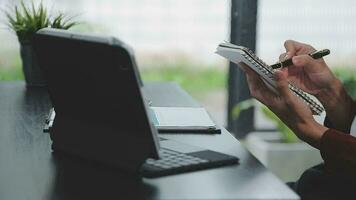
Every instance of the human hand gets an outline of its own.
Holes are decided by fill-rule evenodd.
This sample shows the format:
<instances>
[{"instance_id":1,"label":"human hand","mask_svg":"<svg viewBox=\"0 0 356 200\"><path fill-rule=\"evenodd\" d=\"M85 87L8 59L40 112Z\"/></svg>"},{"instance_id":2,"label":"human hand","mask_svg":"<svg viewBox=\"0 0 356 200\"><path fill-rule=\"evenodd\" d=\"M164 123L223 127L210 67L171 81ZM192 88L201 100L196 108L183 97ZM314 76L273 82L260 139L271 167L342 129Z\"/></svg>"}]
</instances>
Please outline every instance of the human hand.
<instances>
[{"instance_id":1,"label":"human hand","mask_svg":"<svg viewBox=\"0 0 356 200\"><path fill-rule=\"evenodd\" d=\"M291 40L287 40L284 44L286 51L287 52L280 55L280 60L291 58L294 64L283 69L288 75L288 79L292 82L297 86L303 90L318 97L319 94L326 90L330 90L339 82L336 78L332 73L323 59L315 59L311 58L308 54L316 51L313 47L307 44L302 43Z\"/></svg>"},{"instance_id":2,"label":"human hand","mask_svg":"<svg viewBox=\"0 0 356 200\"><path fill-rule=\"evenodd\" d=\"M305 141L315 147L319 148L320 139L327 129L327 128L317 123L313 117L310 109L302 100L297 97L290 91L288 87L287 72L278 70L275 73L275 78L279 95L276 94L269 89L257 74L246 65L242 64L241 66L246 73L246 75L251 95L264 104L273 112L301 139Z\"/></svg>"},{"instance_id":3,"label":"human hand","mask_svg":"<svg viewBox=\"0 0 356 200\"><path fill-rule=\"evenodd\" d=\"M352 107L352 99L346 92L342 84L333 74L323 59L313 59L308 54L316 50L312 46L291 40L287 40L284 44L286 52L280 56L281 60L292 57L293 65L283 69L287 75L289 80L290 81L303 90L317 97L325 107L327 115L335 128L345 132L349 131L354 115Z\"/></svg>"}]
</instances>

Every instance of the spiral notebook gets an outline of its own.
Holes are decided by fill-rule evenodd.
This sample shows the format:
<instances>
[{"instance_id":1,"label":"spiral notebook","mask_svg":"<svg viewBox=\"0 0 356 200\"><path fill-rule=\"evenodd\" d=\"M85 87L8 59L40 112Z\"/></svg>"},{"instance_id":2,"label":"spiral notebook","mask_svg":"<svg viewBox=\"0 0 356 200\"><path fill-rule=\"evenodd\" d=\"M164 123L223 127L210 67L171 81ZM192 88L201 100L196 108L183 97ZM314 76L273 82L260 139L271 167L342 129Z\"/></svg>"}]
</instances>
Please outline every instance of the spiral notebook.
<instances>
[{"instance_id":1,"label":"spiral notebook","mask_svg":"<svg viewBox=\"0 0 356 200\"><path fill-rule=\"evenodd\" d=\"M247 48L242 46L238 46L227 42L222 42L217 48L216 53L227 59L232 62L238 64L242 62L249 66L253 70L258 74L259 74L262 79L265 83L267 87L277 94L278 94L276 87L276 83L273 77L274 68L273 69L259 58L250 50ZM324 110L324 109L319 102L317 102L316 98L309 94L303 91L289 82L289 88L294 94L302 99L310 108L314 115L320 115Z\"/></svg>"}]
</instances>

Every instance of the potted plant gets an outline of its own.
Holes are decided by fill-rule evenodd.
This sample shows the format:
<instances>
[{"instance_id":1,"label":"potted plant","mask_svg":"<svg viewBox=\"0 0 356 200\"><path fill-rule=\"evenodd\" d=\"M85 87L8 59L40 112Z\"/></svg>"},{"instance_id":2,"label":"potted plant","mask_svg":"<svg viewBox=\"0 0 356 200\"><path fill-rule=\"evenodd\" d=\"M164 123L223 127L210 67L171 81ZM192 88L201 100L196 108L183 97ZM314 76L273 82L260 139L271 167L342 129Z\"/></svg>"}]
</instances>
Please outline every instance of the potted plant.
<instances>
[{"instance_id":1,"label":"potted plant","mask_svg":"<svg viewBox=\"0 0 356 200\"><path fill-rule=\"evenodd\" d=\"M40 29L48 27L62 29L68 29L72 27L78 23L74 22L68 17L62 13L51 17L47 11L44 7L42 2L36 7L33 2L30 6L25 5L25 4L22 0L19 5L15 5L13 9L6 13L9 28L16 33L20 44L20 52L22 60L23 66L23 71L26 82L26 85L31 87L36 86L44 86L46 85L44 80L40 69L37 62L36 56L33 51L32 39L35 33Z\"/></svg>"},{"instance_id":2,"label":"potted plant","mask_svg":"<svg viewBox=\"0 0 356 200\"><path fill-rule=\"evenodd\" d=\"M294 133L271 111L263 105L257 104L255 100L250 99L240 103L234 107L233 114L234 117L238 117L240 112L253 106L260 108L260 112L272 123L276 126L276 131L271 131L267 132L257 131L249 133L246 137L244 143L249 151L262 163L276 175L284 181L296 181L304 171L309 168L322 162L322 159L318 150L312 147L308 144L298 139Z\"/></svg>"}]
</instances>

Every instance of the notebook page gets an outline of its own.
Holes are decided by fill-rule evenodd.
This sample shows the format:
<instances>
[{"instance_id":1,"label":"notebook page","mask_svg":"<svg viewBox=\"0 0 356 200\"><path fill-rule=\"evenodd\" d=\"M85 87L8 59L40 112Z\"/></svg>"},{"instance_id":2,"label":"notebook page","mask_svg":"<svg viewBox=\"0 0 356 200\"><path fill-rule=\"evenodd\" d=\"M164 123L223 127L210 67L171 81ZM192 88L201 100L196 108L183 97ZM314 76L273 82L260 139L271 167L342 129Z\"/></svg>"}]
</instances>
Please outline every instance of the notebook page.
<instances>
[{"instance_id":1,"label":"notebook page","mask_svg":"<svg viewBox=\"0 0 356 200\"><path fill-rule=\"evenodd\" d=\"M161 127L166 127L164 126L171 127L215 127L215 123L212 120L207 112L204 108L179 107L150 107L153 111L158 122L158 126Z\"/></svg>"}]
</instances>

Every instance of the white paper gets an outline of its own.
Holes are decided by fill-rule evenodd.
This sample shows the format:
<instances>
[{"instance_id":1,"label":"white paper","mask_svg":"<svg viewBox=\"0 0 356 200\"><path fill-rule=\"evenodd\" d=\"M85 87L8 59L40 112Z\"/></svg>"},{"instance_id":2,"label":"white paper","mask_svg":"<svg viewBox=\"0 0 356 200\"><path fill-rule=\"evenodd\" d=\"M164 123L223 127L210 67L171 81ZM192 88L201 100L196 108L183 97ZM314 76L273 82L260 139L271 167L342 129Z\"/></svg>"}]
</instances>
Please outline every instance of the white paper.
<instances>
[{"instance_id":1,"label":"white paper","mask_svg":"<svg viewBox=\"0 0 356 200\"><path fill-rule=\"evenodd\" d=\"M150 107L153 111L158 122L158 127L211 127L215 127L215 124L212 120L207 112L204 108L181 107Z\"/></svg>"}]
</instances>

